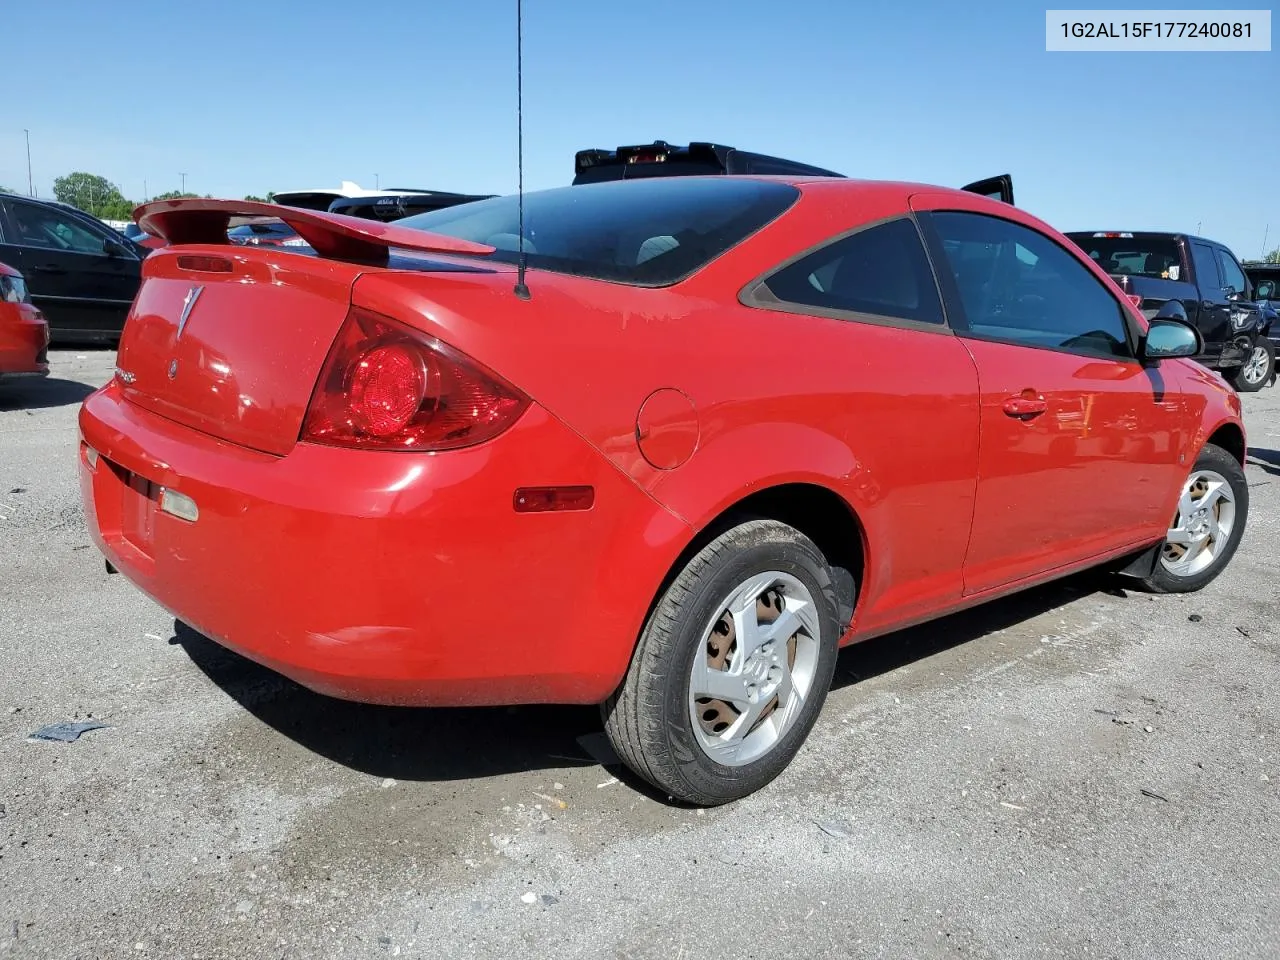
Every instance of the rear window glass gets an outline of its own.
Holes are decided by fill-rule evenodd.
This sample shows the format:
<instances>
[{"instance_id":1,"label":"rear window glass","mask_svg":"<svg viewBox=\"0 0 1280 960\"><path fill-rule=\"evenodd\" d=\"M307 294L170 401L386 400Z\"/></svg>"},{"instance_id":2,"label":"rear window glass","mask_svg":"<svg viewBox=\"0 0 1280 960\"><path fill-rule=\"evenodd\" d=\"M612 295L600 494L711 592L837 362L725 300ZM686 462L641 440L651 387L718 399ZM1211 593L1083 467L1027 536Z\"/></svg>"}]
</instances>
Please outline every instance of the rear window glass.
<instances>
[{"instance_id":1,"label":"rear window glass","mask_svg":"<svg viewBox=\"0 0 1280 960\"><path fill-rule=\"evenodd\" d=\"M783 213L799 196L798 188L786 183L734 178L685 178L675 177L565 187L525 194L525 250L528 267L639 286L664 286L687 277ZM515 264L518 259L519 216L516 195L464 204L399 220L397 225L491 245L498 249L489 259Z\"/></svg>"},{"instance_id":2,"label":"rear window glass","mask_svg":"<svg viewBox=\"0 0 1280 960\"><path fill-rule=\"evenodd\" d=\"M1066 235L1106 272L1113 275L1130 275L1173 280L1180 279L1182 262L1180 250L1175 240L1165 237L1093 237L1088 234L1074 233Z\"/></svg>"}]
</instances>

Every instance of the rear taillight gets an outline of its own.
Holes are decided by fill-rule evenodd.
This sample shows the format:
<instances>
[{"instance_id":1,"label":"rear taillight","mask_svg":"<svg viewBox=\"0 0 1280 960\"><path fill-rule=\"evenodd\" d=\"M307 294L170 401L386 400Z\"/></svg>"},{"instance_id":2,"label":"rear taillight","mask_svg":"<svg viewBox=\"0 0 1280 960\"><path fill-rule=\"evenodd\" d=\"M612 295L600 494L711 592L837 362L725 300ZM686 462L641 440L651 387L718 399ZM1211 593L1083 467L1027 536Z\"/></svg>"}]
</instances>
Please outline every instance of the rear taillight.
<instances>
[{"instance_id":1,"label":"rear taillight","mask_svg":"<svg viewBox=\"0 0 1280 960\"><path fill-rule=\"evenodd\" d=\"M485 442L509 428L530 404L520 392L463 354L433 337L386 317L354 307L347 318L326 361L304 420L301 440L320 444L389 450L434 451L461 448Z\"/></svg>"}]
</instances>

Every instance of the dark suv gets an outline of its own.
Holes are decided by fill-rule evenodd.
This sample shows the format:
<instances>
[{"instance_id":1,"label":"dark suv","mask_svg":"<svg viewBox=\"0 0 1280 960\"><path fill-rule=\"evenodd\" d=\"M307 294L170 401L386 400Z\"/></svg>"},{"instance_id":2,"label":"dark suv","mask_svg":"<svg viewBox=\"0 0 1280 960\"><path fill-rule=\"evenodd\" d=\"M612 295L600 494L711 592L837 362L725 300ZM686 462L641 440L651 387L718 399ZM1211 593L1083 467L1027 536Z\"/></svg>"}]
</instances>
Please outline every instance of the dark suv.
<instances>
[{"instance_id":1,"label":"dark suv","mask_svg":"<svg viewBox=\"0 0 1280 960\"><path fill-rule=\"evenodd\" d=\"M141 265L150 250L97 219L67 204L0 192L0 260L25 276L32 303L45 314L53 343L69 341L117 341L141 281Z\"/></svg>"},{"instance_id":2,"label":"dark suv","mask_svg":"<svg viewBox=\"0 0 1280 960\"><path fill-rule=\"evenodd\" d=\"M1195 358L1206 366L1220 371L1241 392L1254 392L1273 380L1275 354L1267 338L1268 317L1254 300L1251 283L1231 250L1219 242L1184 234L1156 232L1084 231L1065 234L1117 282L1123 291L1148 318L1173 318L1192 325L1200 332L1205 349Z\"/></svg>"}]
</instances>

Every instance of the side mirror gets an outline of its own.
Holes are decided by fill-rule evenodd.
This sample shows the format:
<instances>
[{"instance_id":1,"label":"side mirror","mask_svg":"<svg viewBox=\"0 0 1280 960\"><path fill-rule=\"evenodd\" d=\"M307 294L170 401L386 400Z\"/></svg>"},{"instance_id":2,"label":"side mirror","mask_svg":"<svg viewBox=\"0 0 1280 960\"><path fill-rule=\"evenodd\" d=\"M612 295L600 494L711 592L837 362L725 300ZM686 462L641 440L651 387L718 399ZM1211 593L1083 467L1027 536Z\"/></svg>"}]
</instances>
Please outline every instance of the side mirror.
<instances>
[{"instance_id":1,"label":"side mirror","mask_svg":"<svg viewBox=\"0 0 1280 960\"><path fill-rule=\"evenodd\" d=\"M1201 336L1195 328L1180 321L1164 319L1155 319L1150 321L1148 331L1142 347L1142 355L1144 360L1157 360L1170 358L1195 356L1203 350L1203 342Z\"/></svg>"},{"instance_id":2,"label":"side mirror","mask_svg":"<svg viewBox=\"0 0 1280 960\"><path fill-rule=\"evenodd\" d=\"M104 239L104 253L110 257L121 257L128 255L128 250L124 244L111 238Z\"/></svg>"}]
</instances>

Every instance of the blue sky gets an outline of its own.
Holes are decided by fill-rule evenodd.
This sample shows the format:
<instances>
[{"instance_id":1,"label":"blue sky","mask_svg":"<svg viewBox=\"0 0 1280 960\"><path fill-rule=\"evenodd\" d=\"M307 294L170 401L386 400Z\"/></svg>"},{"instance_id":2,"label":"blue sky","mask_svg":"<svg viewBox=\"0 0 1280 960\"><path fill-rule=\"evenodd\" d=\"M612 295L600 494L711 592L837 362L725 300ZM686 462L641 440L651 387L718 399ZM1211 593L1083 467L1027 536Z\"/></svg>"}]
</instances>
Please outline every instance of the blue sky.
<instances>
[{"instance_id":1,"label":"blue sky","mask_svg":"<svg viewBox=\"0 0 1280 960\"><path fill-rule=\"evenodd\" d=\"M839 0L775 2L525 0L525 189L568 183L575 149L651 141L704 139L804 160L852 175L958 185L998 172L1012 172L1019 204L1063 230L1094 227L1196 230L1230 244L1243 259L1258 256L1269 224L1269 247L1280 246L1280 125L1276 121L1280 53L1045 53L1044 4ZM337 184L341 180L470 192L515 191L515 1L493 0L341 3L222 0L217 3L63 1L6 5L5 38L43 38L5 44L6 108L0 132L0 185L26 190L25 127L30 130L36 191L48 197L55 176L79 169L104 174L134 198L178 188L182 171L189 190L222 196Z\"/></svg>"}]
</instances>

